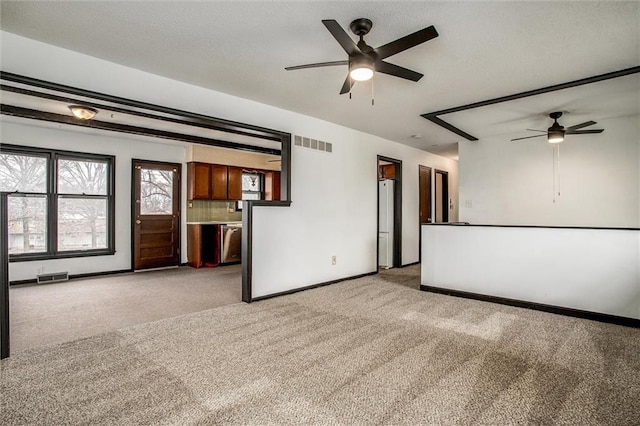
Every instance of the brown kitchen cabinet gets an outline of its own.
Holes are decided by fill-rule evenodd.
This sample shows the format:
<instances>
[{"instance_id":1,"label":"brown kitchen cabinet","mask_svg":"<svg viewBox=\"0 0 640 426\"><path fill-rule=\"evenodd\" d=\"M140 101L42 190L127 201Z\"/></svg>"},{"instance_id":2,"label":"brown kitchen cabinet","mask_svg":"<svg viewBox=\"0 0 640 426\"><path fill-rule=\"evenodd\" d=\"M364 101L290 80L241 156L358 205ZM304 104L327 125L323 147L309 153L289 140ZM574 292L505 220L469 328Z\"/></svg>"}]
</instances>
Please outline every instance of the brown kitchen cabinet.
<instances>
[{"instance_id":1,"label":"brown kitchen cabinet","mask_svg":"<svg viewBox=\"0 0 640 426\"><path fill-rule=\"evenodd\" d=\"M211 174L211 190L210 199L217 200L225 200L230 199L228 196L228 166L220 165L210 164Z\"/></svg>"},{"instance_id":2,"label":"brown kitchen cabinet","mask_svg":"<svg viewBox=\"0 0 640 426\"><path fill-rule=\"evenodd\" d=\"M187 163L187 191L189 200L242 200L242 179L243 169L240 167L194 162ZM266 200L280 200L281 173L277 171L264 171L265 177L264 195Z\"/></svg>"},{"instance_id":3,"label":"brown kitchen cabinet","mask_svg":"<svg viewBox=\"0 0 640 426\"><path fill-rule=\"evenodd\" d=\"M229 198L228 187L228 170L230 166L195 162L189 162L187 166L187 191L189 200L227 200L236 198Z\"/></svg>"},{"instance_id":4,"label":"brown kitchen cabinet","mask_svg":"<svg viewBox=\"0 0 640 426\"><path fill-rule=\"evenodd\" d=\"M189 224L187 227L187 258L188 260L187 265L191 267L198 268L202 267L203 263L202 258L202 235L201 231L202 227L201 225L193 225Z\"/></svg>"},{"instance_id":5,"label":"brown kitchen cabinet","mask_svg":"<svg viewBox=\"0 0 640 426\"><path fill-rule=\"evenodd\" d=\"M265 200L281 200L281 194L280 190L281 186L281 176L280 172L276 171L270 171L265 173L265 186L264 190Z\"/></svg>"},{"instance_id":6,"label":"brown kitchen cabinet","mask_svg":"<svg viewBox=\"0 0 640 426\"><path fill-rule=\"evenodd\" d=\"M220 238L220 229L219 225L203 224L187 224L187 256L188 260L187 265L194 268L208 267L217 266L220 262L220 255L218 242Z\"/></svg>"},{"instance_id":7,"label":"brown kitchen cabinet","mask_svg":"<svg viewBox=\"0 0 640 426\"><path fill-rule=\"evenodd\" d=\"M228 175L227 186L228 190L227 199L230 200L242 200L242 168L236 167L228 166Z\"/></svg>"},{"instance_id":8,"label":"brown kitchen cabinet","mask_svg":"<svg viewBox=\"0 0 640 426\"><path fill-rule=\"evenodd\" d=\"M385 165L380 165L379 167L378 174L378 178L379 180L386 179L395 179L395 165L393 164L389 164Z\"/></svg>"},{"instance_id":9,"label":"brown kitchen cabinet","mask_svg":"<svg viewBox=\"0 0 640 426\"><path fill-rule=\"evenodd\" d=\"M193 200L206 199L210 199L211 194L210 171L210 165L205 163L191 162L187 164L188 186L187 190L188 192L188 199Z\"/></svg>"}]
</instances>

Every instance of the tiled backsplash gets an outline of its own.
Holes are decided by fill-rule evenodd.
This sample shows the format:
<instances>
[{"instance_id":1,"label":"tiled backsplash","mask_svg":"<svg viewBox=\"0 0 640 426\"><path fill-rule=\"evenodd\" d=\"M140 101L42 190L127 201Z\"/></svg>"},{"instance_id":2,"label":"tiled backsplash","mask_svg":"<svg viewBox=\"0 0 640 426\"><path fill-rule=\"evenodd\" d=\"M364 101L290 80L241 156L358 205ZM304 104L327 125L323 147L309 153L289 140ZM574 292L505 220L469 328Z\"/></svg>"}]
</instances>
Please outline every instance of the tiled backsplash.
<instances>
[{"instance_id":1,"label":"tiled backsplash","mask_svg":"<svg viewBox=\"0 0 640 426\"><path fill-rule=\"evenodd\" d=\"M236 203L233 201L218 201L194 200L192 201L188 201L187 212L187 222L225 221L242 221L242 211L235 211L235 207Z\"/></svg>"}]
</instances>

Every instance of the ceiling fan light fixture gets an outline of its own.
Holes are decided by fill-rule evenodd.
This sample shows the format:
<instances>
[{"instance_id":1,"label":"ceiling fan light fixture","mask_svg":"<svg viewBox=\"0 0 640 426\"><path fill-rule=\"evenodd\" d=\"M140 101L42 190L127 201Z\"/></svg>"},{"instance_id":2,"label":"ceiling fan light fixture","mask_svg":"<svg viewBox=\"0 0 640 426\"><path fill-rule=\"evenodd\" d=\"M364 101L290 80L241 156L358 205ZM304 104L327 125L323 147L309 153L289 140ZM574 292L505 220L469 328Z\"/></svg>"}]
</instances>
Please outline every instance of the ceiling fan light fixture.
<instances>
[{"instance_id":1,"label":"ceiling fan light fixture","mask_svg":"<svg viewBox=\"0 0 640 426\"><path fill-rule=\"evenodd\" d=\"M560 112L555 112L550 114L550 117L554 119L554 122L551 127L548 128L547 138L549 143L555 144L556 143L560 143L564 141L565 133L565 128L556 121L563 114Z\"/></svg>"},{"instance_id":2,"label":"ceiling fan light fixture","mask_svg":"<svg viewBox=\"0 0 640 426\"><path fill-rule=\"evenodd\" d=\"M97 109L91 107L80 105L69 105L68 108L70 109L74 116L83 120L89 120L95 117L98 111Z\"/></svg>"},{"instance_id":3,"label":"ceiling fan light fixture","mask_svg":"<svg viewBox=\"0 0 640 426\"><path fill-rule=\"evenodd\" d=\"M374 69L372 61L366 58L362 58L352 61L350 69L350 76L353 80L358 81L366 81L372 78L374 73Z\"/></svg>"},{"instance_id":4,"label":"ceiling fan light fixture","mask_svg":"<svg viewBox=\"0 0 640 426\"><path fill-rule=\"evenodd\" d=\"M553 127L548 129L548 135L547 133L548 142L553 144L558 143L560 143L564 141L565 132L564 129L553 129Z\"/></svg>"}]
</instances>

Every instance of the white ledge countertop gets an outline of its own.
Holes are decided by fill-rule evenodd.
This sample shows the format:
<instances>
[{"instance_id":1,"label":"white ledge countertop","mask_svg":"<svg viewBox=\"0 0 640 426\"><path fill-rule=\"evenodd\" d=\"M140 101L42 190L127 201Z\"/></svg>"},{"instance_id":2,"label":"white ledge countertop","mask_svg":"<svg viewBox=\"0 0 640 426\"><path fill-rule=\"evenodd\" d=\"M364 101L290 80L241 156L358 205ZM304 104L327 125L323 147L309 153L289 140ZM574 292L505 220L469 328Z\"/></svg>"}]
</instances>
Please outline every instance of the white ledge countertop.
<instances>
[{"instance_id":1,"label":"white ledge countertop","mask_svg":"<svg viewBox=\"0 0 640 426\"><path fill-rule=\"evenodd\" d=\"M198 222L186 222L187 225L214 225L218 224L225 225L223 224L234 225L242 225L242 221L202 221Z\"/></svg>"},{"instance_id":2,"label":"white ledge countertop","mask_svg":"<svg viewBox=\"0 0 640 426\"><path fill-rule=\"evenodd\" d=\"M507 225L493 224L476 224L465 222L442 222L440 223L422 223L421 226L454 226L473 227L496 228L528 228L551 229L567 229L590 230L612 230L635 231L640 231L640 228L632 227L601 227L579 226L568 226L534 225L523 225L511 224Z\"/></svg>"}]
</instances>

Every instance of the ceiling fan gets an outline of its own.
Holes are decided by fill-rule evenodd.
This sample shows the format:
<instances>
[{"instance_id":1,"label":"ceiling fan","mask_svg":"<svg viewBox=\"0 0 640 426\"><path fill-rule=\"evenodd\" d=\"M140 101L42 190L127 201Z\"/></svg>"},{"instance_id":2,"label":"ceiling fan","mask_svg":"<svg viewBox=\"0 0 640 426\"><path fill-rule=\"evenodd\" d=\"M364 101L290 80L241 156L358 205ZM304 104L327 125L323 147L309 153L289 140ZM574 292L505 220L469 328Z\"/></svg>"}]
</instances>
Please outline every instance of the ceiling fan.
<instances>
[{"instance_id":1,"label":"ceiling fan","mask_svg":"<svg viewBox=\"0 0 640 426\"><path fill-rule=\"evenodd\" d=\"M513 139L510 141L515 141L544 136L546 135L549 143L558 143L563 142L566 135L583 134L591 134L602 133L605 129L597 129L579 130L598 123L593 121L589 121L575 125L566 128L558 123L558 119L564 114L561 112L553 112L548 115L555 121L546 131L531 129L526 129L529 131L541 132L546 134L544 134Z\"/></svg>"},{"instance_id":2,"label":"ceiling fan","mask_svg":"<svg viewBox=\"0 0 640 426\"><path fill-rule=\"evenodd\" d=\"M419 73L384 61L384 59L439 36L433 25L376 48L372 48L364 42L363 38L371 29L373 25L371 20L364 18L359 18L350 23L350 29L359 39L357 45L335 20L322 20L322 22L348 55L348 60L317 63L296 66L286 67L286 71L331 66L348 65L349 72L339 94L349 93L355 81L365 81L371 79L375 71L413 81L417 81L424 76Z\"/></svg>"}]
</instances>

